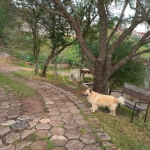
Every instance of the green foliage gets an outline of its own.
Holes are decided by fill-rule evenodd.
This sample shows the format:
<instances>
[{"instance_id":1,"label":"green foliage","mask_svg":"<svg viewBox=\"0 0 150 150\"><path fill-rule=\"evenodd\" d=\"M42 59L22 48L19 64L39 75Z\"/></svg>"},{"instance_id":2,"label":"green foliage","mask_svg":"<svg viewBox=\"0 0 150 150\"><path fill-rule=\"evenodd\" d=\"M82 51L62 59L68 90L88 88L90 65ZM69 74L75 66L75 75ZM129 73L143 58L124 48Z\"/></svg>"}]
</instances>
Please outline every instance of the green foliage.
<instances>
[{"instance_id":1,"label":"green foliage","mask_svg":"<svg viewBox=\"0 0 150 150\"><path fill-rule=\"evenodd\" d=\"M145 68L143 64L140 60L140 57L137 57L136 59L128 61L126 64L116 71L115 71L111 77L112 81L111 83L113 86L118 85L122 86L125 83L123 82L128 82L133 84L136 85L141 85L143 82L144 76L144 72ZM134 45L134 40L130 39L128 39L122 43L115 51L112 58L112 63L116 63L117 62L129 54L130 52L131 47Z\"/></svg>"}]
</instances>

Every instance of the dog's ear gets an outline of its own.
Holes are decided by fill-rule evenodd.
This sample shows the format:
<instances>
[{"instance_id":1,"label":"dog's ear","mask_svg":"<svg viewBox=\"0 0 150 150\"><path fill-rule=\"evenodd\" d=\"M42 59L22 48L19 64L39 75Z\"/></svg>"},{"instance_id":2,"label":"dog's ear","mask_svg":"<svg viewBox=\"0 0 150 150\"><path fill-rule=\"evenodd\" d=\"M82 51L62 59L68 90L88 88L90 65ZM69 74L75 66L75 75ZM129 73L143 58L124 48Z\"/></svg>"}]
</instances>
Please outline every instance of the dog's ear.
<instances>
[{"instance_id":1,"label":"dog's ear","mask_svg":"<svg viewBox=\"0 0 150 150\"><path fill-rule=\"evenodd\" d=\"M90 94L92 91L92 89L90 87L89 90Z\"/></svg>"}]
</instances>

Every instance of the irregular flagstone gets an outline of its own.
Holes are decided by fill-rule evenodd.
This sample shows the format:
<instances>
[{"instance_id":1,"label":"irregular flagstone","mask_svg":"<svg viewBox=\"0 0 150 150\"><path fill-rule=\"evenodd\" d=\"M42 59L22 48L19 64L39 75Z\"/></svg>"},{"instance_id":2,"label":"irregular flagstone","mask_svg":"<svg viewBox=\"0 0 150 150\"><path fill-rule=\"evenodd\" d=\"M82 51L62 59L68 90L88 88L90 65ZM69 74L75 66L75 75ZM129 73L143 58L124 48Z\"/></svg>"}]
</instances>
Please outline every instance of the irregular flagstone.
<instances>
[{"instance_id":1,"label":"irregular flagstone","mask_svg":"<svg viewBox=\"0 0 150 150\"><path fill-rule=\"evenodd\" d=\"M49 123L49 124L56 127L61 126L65 123L63 122L58 120L54 120Z\"/></svg>"},{"instance_id":2,"label":"irregular flagstone","mask_svg":"<svg viewBox=\"0 0 150 150\"><path fill-rule=\"evenodd\" d=\"M0 113L0 117L5 117L7 114L8 113Z\"/></svg>"},{"instance_id":3,"label":"irregular flagstone","mask_svg":"<svg viewBox=\"0 0 150 150\"><path fill-rule=\"evenodd\" d=\"M71 117L73 115L70 113L61 113L60 116L65 117Z\"/></svg>"},{"instance_id":4,"label":"irregular flagstone","mask_svg":"<svg viewBox=\"0 0 150 150\"><path fill-rule=\"evenodd\" d=\"M70 139L76 139L80 137L81 133L79 130L71 129L73 130L67 130L65 133L66 137L68 137Z\"/></svg>"},{"instance_id":5,"label":"irregular flagstone","mask_svg":"<svg viewBox=\"0 0 150 150\"><path fill-rule=\"evenodd\" d=\"M10 128L8 127L3 126L5 127L1 126L0 126L0 136L2 136L10 131Z\"/></svg>"},{"instance_id":6,"label":"irregular flagstone","mask_svg":"<svg viewBox=\"0 0 150 150\"><path fill-rule=\"evenodd\" d=\"M97 133L100 139L104 141L104 140L108 141L112 139L111 138L107 133Z\"/></svg>"},{"instance_id":7,"label":"irregular flagstone","mask_svg":"<svg viewBox=\"0 0 150 150\"><path fill-rule=\"evenodd\" d=\"M63 135L65 131L63 128L59 127L53 127L50 131L52 135Z\"/></svg>"},{"instance_id":8,"label":"irregular flagstone","mask_svg":"<svg viewBox=\"0 0 150 150\"><path fill-rule=\"evenodd\" d=\"M22 142L16 145L16 150L21 150L25 147L30 145L32 142L28 141L22 141Z\"/></svg>"},{"instance_id":9,"label":"irregular flagstone","mask_svg":"<svg viewBox=\"0 0 150 150\"><path fill-rule=\"evenodd\" d=\"M6 143L10 143L8 144L12 143L17 140L20 140L20 133L9 133L11 134L7 134L6 137Z\"/></svg>"},{"instance_id":10,"label":"irregular flagstone","mask_svg":"<svg viewBox=\"0 0 150 150\"><path fill-rule=\"evenodd\" d=\"M81 140L85 143L87 144L91 144L96 142L96 139L93 133L85 133L81 135L80 140Z\"/></svg>"},{"instance_id":11,"label":"irregular flagstone","mask_svg":"<svg viewBox=\"0 0 150 150\"><path fill-rule=\"evenodd\" d=\"M44 130L49 130L51 126L48 124L41 123L37 125L36 128L37 130L41 130L39 129Z\"/></svg>"},{"instance_id":12,"label":"irregular flagstone","mask_svg":"<svg viewBox=\"0 0 150 150\"><path fill-rule=\"evenodd\" d=\"M81 124L80 129L85 131L86 133L91 132L93 131L92 127L86 124L83 125L82 126Z\"/></svg>"},{"instance_id":13,"label":"irregular flagstone","mask_svg":"<svg viewBox=\"0 0 150 150\"><path fill-rule=\"evenodd\" d=\"M30 150L46 150L48 145L46 141L42 140L40 140L33 142L30 146Z\"/></svg>"},{"instance_id":14,"label":"irregular flagstone","mask_svg":"<svg viewBox=\"0 0 150 150\"><path fill-rule=\"evenodd\" d=\"M13 145L9 145L7 146L2 146L1 145L0 150L15 150L15 146Z\"/></svg>"},{"instance_id":15,"label":"irregular flagstone","mask_svg":"<svg viewBox=\"0 0 150 150\"><path fill-rule=\"evenodd\" d=\"M40 123L49 123L51 120L48 118L44 118L40 120Z\"/></svg>"},{"instance_id":16,"label":"irregular flagstone","mask_svg":"<svg viewBox=\"0 0 150 150\"><path fill-rule=\"evenodd\" d=\"M76 140L72 140L68 142L65 146L67 149L68 150L83 150L84 145L85 144L79 141L80 140L74 139Z\"/></svg>"},{"instance_id":17,"label":"irregular flagstone","mask_svg":"<svg viewBox=\"0 0 150 150\"><path fill-rule=\"evenodd\" d=\"M66 150L66 148L64 147L56 147L54 148L50 149L52 150Z\"/></svg>"},{"instance_id":18,"label":"irregular flagstone","mask_svg":"<svg viewBox=\"0 0 150 150\"><path fill-rule=\"evenodd\" d=\"M77 119L75 122L76 124L81 125L87 124L87 122L85 120L81 119Z\"/></svg>"},{"instance_id":19,"label":"irregular flagstone","mask_svg":"<svg viewBox=\"0 0 150 150\"><path fill-rule=\"evenodd\" d=\"M37 124L37 122L33 121L28 121L28 123L30 127L31 128L35 127Z\"/></svg>"},{"instance_id":20,"label":"irregular flagstone","mask_svg":"<svg viewBox=\"0 0 150 150\"><path fill-rule=\"evenodd\" d=\"M9 120L5 121L1 123L0 124L0 125L5 126L9 126L14 124L16 122L13 120Z\"/></svg>"},{"instance_id":21,"label":"irregular flagstone","mask_svg":"<svg viewBox=\"0 0 150 150\"><path fill-rule=\"evenodd\" d=\"M39 139L44 138L49 138L51 135L49 131L45 130L38 130L34 132L35 134Z\"/></svg>"},{"instance_id":22,"label":"irregular flagstone","mask_svg":"<svg viewBox=\"0 0 150 150\"><path fill-rule=\"evenodd\" d=\"M65 146L65 145L67 142L68 141L67 138L66 138L63 136L58 135L54 135L54 137L53 135L51 139L50 137L50 141L56 146Z\"/></svg>"},{"instance_id":23,"label":"irregular flagstone","mask_svg":"<svg viewBox=\"0 0 150 150\"><path fill-rule=\"evenodd\" d=\"M50 119L50 120L54 121L52 120L61 120L63 118L60 116L51 116Z\"/></svg>"},{"instance_id":24,"label":"irregular flagstone","mask_svg":"<svg viewBox=\"0 0 150 150\"><path fill-rule=\"evenodd\" d=\"M2 144L2 139L0 139L0 147Z\"/></svg>"},{"instance_id":25,"label":"irregular flagstone","mask_svg":"<svg viewBox=\"0 0 150 150\"><path fill-rule=\"evenodd\" d=\"M37 130L34 129L30 129L32 130L26 130L22 132L21 133L21 139L23 139L29 135L35 132Z\"/></svg>"},{"instance_id":26,"label":"irregular flagstone","mask_svg":"<svg viewBox=\"0 0 150 150\"><path fill-rule=\"evenodd\" d=\"M67 129L74 129L78 127L78 125L72 122L68 122L64 124L64 128Z\"/></svg>"},{"instance_id":27,"label":"irregular flagstone","mask_svg":"<svg viewBox=\"0 0 150 150\"><path fill-rule=\"evenodd\" d=\"M94 144L96 145L88 145L90 144L86 145L85 146L83 150L102 150L99 145Z\"/></svg>"},{"instance_id":28,"label":"irregular flagstone","mask_svg":"<svg viewBox=\"0 0 150 150\"><path fill-rule=\"evenodd\" d=\"M12 127L15 131L16 130L20 131L24 129L28 126L28 123L25 121L18 121L20 122L15 122L17 123L13 124Z\"/></svg>"},{"instance_id":29,"label":"irregular flagstone","mask_svg":"<svg viewBox=\"0 0 150 150\"><path fill-rule=\"evenodd\" d=\"M7 114L6 118L7 117L9 119L13 119L17 118L20 114L18 113L14 114Z\"/></svg>"},{"instance_id":30,"label":"irregular flagstone","mask_svg":"<svg viewBox=\"0 0 150 150\"><path fill-rule=\"evenodd\" d=\"M68 122L72 122L72 123L76 120L72 117L65 117L61 120L66 123Z\"/></svg>"},{"instance_id":31,"label":"irregular flagstone","mask_svg":"<svg viewBox=\"0 0 150 150\"><path fill-rule=\"evenodd\" d=\"M21 116L20 116L16 119L24 121L22 120L28 120L30 117L31 116L23 115Z\"/></svg>"}]
</instances>

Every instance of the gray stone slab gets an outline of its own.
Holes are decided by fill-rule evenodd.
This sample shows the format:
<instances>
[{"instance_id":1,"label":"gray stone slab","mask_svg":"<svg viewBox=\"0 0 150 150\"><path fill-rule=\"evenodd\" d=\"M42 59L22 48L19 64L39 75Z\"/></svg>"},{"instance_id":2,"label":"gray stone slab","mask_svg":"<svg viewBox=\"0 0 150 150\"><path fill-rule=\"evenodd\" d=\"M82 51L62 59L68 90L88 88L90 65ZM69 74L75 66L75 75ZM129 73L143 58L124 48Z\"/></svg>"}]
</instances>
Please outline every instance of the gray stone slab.
<instances>
[{"instance_id":1,"label":"gray stone slab","mask_svg":"<svg viewBox=\"0 0 150 150\"><path fill-rule=\"evenodd\" d=\"M11 133L6 135L6 143L12 144L14 141L19 140L20 140L20 133L12 133L14 132Z\"/></svg>"},{"instance_id":2,"label":"gray stone slab","mask_svg":"<svg viewBox=\"0 0 150 150\"><path fill-rule=\"evenodd\" d=\"M40 139L45 138L49 138L51 135L49 131L45 130L37 130L34 132L36 136Z\"/></svg>"},{"instance_id":3,"label":"gray stone slab","mask_svg":"<svg viewBox=\"0 0 150 150\"><path fill-rule=\"evenodd\" d=\"M79 125L84 125L88 123L84 120L82 119L78 119L74 122Z\"/></svg>"},{"instance_id":4,"label":"gray stone slab","mask_svg":"<svg viewBox=\"0 0 150 150\"><path fill-rule=\"evenodd\" d=\"M6 146L2 146L0 147L1 149L0 150L15 150L15 146L11 144L11 145Z\"/></svg>"},{"instance_id":5,"label":"gray stone slab","mask_svg":"<svg viewBox=\"0 0 150 150\"><path fill-rule=\"evenodd\" d=\"M21 139L24 139L25 138L36 131L34 128L30 130L25 130L22 132L21 133Z\"/></svg>"},{"instance_id":6,"label":"gray stone slab","mask_svg":"<svg viewBox=\"0 0 150 150\"><path fill-rule=\"evenodd\" d=\"M74 139L76 140L72 140L68 141L66 145L64 146L68 149L66 150L83 150L84 144L85 143L78 141L80 140Z\"/></svg>"},{"instance_id":7,"label":"gray stone slab","mask_svg":"<svg viewBox=\"0 0 150 150\"><path fill-rule=\"evenodd\" d=\"M9 120L5 121L1 123L0 124L0 125L5 126L9 126L14 124L16 122L13 120Z\"/></svg>"},{"instance_id":8,"label":"gray stone slab","mask_svg":"<svg viewBox=\"0 0 150 150\"><path fill-rule=\"evenodd\" d=\"M73 115L70 113L61 113L60 116L65 117L71 117Z\"/></svg>"},{"instance_id":9,"label":"gray stone slab","mask_svg":"<svg viewBox=\"0 0 150 150\"><path fill-rule=\"evenodd\" d=\"M51 126L48 124L41 123L37 125L36 128L38 130L49 130Z\"/></svg>"},{"instance_id":10,"label":"gray stone slab","mask_svg":"<svg viewBox=\"0 0 150 150\"><path fill-rule=\"evenodd\" d=\"M64 135L65 130L61 127L52 127L52 129L50 131L51 134L54 135L62 135L60 136Z\"/></svg>"},{"instance_id":11,"label":"gray stone slab","mask_svg":"<svg viewBox=\"0 0 150 150\"><path fill-rule=\"evenodd\" d=\"M0 127L0 136L2 136L9 132L10 130L10 128L9 127L1 126Z\"/></svg>"},{"instance_id":12,"label":"gray stone slab","mask_svg":"<svg viewBox=\"0 0 150 150\"><path fill-rule=\"evenodd\" d=\"M66 123L68 122L72 122L72 123L76 120L72 117L65 117L61 120Z\"/></svg>"},{"instance_id":13,"label":"gray stone slab","mask_svg":"<svg viewBox=\"0 0 150 150\"><path fill-rule=\"evenodd\" d=\"M59 120L54 120L49 123L51 126L60 127L58 126L63 126L64 122Z\"/></svg>"},{"instance_id":14,"label":"gray stone slab","mask_svg":"<svg viewBox=\"0 0 150 150\"><path fill-rule=\"evenodd\" d=\"M48 145L46 141L42 140L39 140L34 142L30 145L30 149L33 150L46 150Z\"/></svg>"},{"instance_id":15,"label":"gray stone slab","mask_svg":"<svg viewBox=\"0 0 150 150\"><path fill-rule=\"evenodd\" d=\"M22 121L30 119L30 116L25 115L21 115L23 116L20 116L16 119L21 120L22 120Z\"/></svg>"},{"instance_id":16,"label":"gray stone slab","mask_svg":"<svg viewBox=\"0 0 150 150\"><path fill-rule=\"evenodd\" d=\"M41 123L49 123L51 120L48 118L44 118L39 121Z\"/></svg>"},{"instance_id":17,"label":"gray stone slab","mask_svg":"<svg viewBox=\"0 0 150 150\"><path fill-rule=\"evenodd\" d=\"M67 137L70 139L76 139L80 137L81 133L79 130L75 129L69 129L71 130L66 130L65 135Z\"/></svg>"},{"instance_id":18,"label":"gray stone slab","mask_svg":"<svg viewBox=\"0 0 150 150\"><path fill-rule=\"evenodd\" d=\"M106 140L107 141L111 140L111 137L106 133L97 133L99 138L103 141Z\"/></svg>"},{"instance_id":19,"label":"gray stone slab","mask_svg":"<svg viewBox=\"0 0 150 150\"><path fill-rule=\"evenodd\" d=\"M67 129L75 129L79 126L78 125L72 122L68 122L64 124L64 128Z\"/></svg>"},{"instance_id":20,"label":"gray stone slab","mask_svg":"<svg viewBox=\"0 0 150 150\"><path fill-rule=\"evenodd\" d=\"M16 150L21 150L27 146L27 147L33 142L29 141L22 141L22 142L16 145Z\"/></svg>"},{"instance_id":21,"label":"gray stone slab","mask_svg":"<svg viewBox=\"0 0 150 150\"><path fill-rule=\"evenodd\" d=\"M86 145L85 146L83 150L102 150L99 145L94 144L96 145L88 145L90 144Z\"/></svg>"},{"instance_id":22,"label":"gray stone slab","mask_svg":"<svg viewBox=\"0 0 150 150\"><path fill-rule=\"evenodd\" d=\"M2 144L2 139L0 139L0 147Z\"/></svg>"},{"instance_id":23,"label":"gray stone slab","mask_svg":"<svg viewBox=\"0 0 150 150\"><path fill-rule=\"evenodd\" d=\"M85 133L81 135L80 140L81 140L85 143L87 144L91 144L96 142L96 139L93 133Z\"/></svg>"},{"instance_id":24,"label":"gray stone slab","mask_svg":"<svg viewBox=\"0 0 150 150\"><path fill-rule=\"evenodd\" d=\"M52 120L61 120L63 118L60 116L51 116L50 119L50 120L54 121Z\"/></svg>"},{"instance_id":25,"label":"gray stone slab","mask_svg":"<svg viewBox=\"0 0 150 150\"><path fill-rule=\"evenodd\" d=\"M54 137L53 135L51 139L50 137L50 141L56 146L65 146L65 145L67 142L68 141L67 138L66 138L63 136L58 135L54 135Z\"/></svg>"}]
</instances>

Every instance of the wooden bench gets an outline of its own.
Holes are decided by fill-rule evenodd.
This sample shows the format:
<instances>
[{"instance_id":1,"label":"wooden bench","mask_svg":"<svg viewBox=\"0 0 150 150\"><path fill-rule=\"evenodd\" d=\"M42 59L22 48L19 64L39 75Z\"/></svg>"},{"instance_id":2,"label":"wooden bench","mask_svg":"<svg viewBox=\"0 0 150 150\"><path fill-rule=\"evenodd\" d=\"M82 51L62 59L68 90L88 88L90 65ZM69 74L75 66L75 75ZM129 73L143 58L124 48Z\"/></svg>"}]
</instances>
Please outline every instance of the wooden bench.
<instances>
[{"instance_id":1,"label":"wooden bench","mask_svg":"<svg viewBox=\"0 0 150 150\"><path fill-rule=\"evenodd\" d=\"M147 116L150 103L150 92L139 87L126 83L125 83L121 93L121 96L123 96L123 94L126 94L134 98L138 99L138 101L134 102L129 101L131 100L125 100L125 105L123 105L133 110L131 120L132 123L135 111L139 112L144 111L146 112L144 119L144 122L146 122L146 120ZM116 92L118 91L114 91L112 92ZM145 105L147 106L142 106Z\"/></svg>"}]
</instances>

